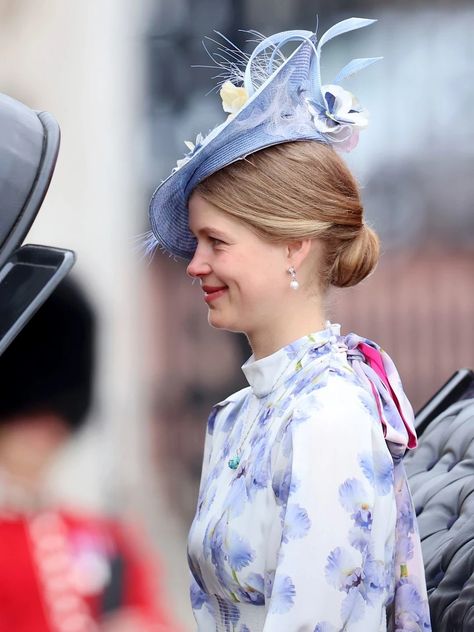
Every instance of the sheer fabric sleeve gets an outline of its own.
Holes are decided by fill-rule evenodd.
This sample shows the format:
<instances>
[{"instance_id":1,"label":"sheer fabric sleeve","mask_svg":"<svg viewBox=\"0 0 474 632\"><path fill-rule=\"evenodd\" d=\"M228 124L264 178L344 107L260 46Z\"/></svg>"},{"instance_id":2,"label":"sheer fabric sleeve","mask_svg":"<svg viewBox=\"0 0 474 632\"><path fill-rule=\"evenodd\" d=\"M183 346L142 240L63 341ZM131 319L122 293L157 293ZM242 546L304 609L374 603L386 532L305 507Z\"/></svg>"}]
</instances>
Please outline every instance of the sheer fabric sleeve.
<instances>
[{"instance_id":1,"label":"sheer fabric sleeve","mask_svg":"<svg viewBox=\"0 0 474 632\"><path fill-rule=\"evenodd\" d=\"M265 581L266 598L269 606L263 632L333 632L344 630L355 632L378 632L385 629L385 609L387 598L393 591L393 546L396 512L393 491L393 462L386 446L380 424L375 417L370 396L353 384L335 378L322 389L304 397L279 437L278 455L273 466L272 483L279 510L278 518L281 523L281 539L275 566L266 568Z\"/></svg>"}]
</instances>

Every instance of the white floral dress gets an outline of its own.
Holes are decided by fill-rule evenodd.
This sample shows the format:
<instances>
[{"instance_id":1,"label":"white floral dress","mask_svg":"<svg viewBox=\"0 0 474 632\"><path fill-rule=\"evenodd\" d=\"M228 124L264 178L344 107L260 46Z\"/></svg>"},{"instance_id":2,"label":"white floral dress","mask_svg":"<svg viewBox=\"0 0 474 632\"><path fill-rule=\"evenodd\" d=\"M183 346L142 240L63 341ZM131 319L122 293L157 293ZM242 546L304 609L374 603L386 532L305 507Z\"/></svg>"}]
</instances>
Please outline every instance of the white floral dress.
<instances>
[{"instance_id":1,"label":"white floral dress","mask_svg":"<svg viewBox=\"0 0 474 632\"><path fill-rule=\"evenodd\" d=\"M302 338L257 362L252 356L242 367L250 386L214 406L208 422L202 475L197 512L189 533L188 550L192 578L191 601L200 632L366 632L431 630L416 521L401 458L406 448L415 445L411 411L390 358L373 343L352 334L342 339L338 325L329 325L325 330Z\"/></svg>"}]
</instances>

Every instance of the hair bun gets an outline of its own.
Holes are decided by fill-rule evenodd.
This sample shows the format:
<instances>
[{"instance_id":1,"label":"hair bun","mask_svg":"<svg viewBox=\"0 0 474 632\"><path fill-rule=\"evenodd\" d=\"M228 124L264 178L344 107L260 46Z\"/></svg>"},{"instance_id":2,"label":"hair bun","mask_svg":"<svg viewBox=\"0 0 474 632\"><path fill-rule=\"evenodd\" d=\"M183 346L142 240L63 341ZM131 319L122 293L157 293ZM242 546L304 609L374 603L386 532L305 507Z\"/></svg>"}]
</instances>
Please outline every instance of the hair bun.
<instances>
[{"instance_id":1,"label":"hair bun","mask_svg":"<svg viewBox=\"0 0 474 632\"><path fill-rule=\"evenodd\" d=\"M368 276L374 269L378 261L380 248L379 239L375 231L364 223L355 238L343 244L336 256L332 269L330 277L330 283L336 287L347 287L354 286Z\"/></svg>"}]
</instances>

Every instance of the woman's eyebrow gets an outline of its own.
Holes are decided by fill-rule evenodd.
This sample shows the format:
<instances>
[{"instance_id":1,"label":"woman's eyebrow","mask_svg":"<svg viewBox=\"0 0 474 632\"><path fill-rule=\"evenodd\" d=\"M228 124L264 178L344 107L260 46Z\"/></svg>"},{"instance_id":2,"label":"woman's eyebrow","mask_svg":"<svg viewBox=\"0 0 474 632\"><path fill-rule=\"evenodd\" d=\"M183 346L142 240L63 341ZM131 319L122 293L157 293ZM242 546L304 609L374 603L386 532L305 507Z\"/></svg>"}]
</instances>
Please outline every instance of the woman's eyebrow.
<instances>
[{"instance_id":1,"label":"woman's eyebrow","mask_svg":"<svg viewBox=\"0 0 474 632\"><path fill-rule=\"evenodd\" d=\"M197 235L190 227L191 232L196 236L198 236L204 234L211 234L216 236L217 237L228 238L227 234L215 228L208 226L203 226L197 231Z\"/></svg>"}]
</instances>

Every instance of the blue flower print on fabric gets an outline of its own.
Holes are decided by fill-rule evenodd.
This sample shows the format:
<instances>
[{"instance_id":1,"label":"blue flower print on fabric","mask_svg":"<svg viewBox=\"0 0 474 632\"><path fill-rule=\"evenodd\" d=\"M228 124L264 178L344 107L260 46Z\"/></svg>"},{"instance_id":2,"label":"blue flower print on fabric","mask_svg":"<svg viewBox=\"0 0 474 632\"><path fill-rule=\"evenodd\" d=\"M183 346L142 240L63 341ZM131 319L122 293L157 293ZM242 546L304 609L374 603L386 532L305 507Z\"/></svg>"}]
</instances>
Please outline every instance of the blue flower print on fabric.
<instances>
[{"instance_id":1,"label":"blue flower print on fabric","mask_svg":"<svg viewBox=\"0 0 474 632\"><path fill-rule=\"evenodd\" d=\"M196 584L196 585L201 591L205 591L205 586L201 571L197 562L194 562L188 552L188 562L191 573L193 577L194 581L192 585Z\"/></svg>"},{"instance_id":2,"label":"blue flower print on fabric","mask_svg":"<svg viewBox=\"0 0 474 632\"><path fill-rule=\"evenodd\" d=\"M236 592L236 596L240 602L248 603L252 603L255 605L264 605L265 601L264 590L264 580L262 574L250 573L243 584L240 585Z\"/></svg>"},{"instance_id":3,"label":"blue flower print on fabric","mask_svg":"<svg viewBox=\"0 0 474 632\"><path fill-rule=\"evenodd\" d=\"M287 386L291 387L291 397L294 398L297 396L313 393L326 385L326 377L325 375L315 371L306 369L307 370L301 370L299 374L296 374L287 380Z\"/></svg>"},{"instance_id":4,"label":"blue flower print on fabric","mask_svg":"<svg viewBox=\"0 0 474 632\"><path fill-rule=\"evenodd\" d=\"M225 559L233 570L239 571L253 561L255 555L247 541L243 538L228 528L228 530L224 545L227 552Z\"/></svg>"},{"instance_id":5,"label":"blue flower print on fabric","mask_svg":"<svg viewBox=\"0 0 474 632\"><path fill-rule=\"evenodd\" d=\"M349 532L348 536L348 540L351 546L356 549L362 553L366 552L371 540L371 530L367 529L362 529L359 527L353 527Z\"/></svg>"},{"instance_id":6,"label":"blue flower print on fabric","mask_svg":"<svg viewBox=\"0 0 474 632\"><path fill-rule=\"evenodd\" d=\"M362 483L356 479L348 479L339 487L339 499L345 510L351 513L351 517L354 521L355 525L365 531L370 531L372 524L372 508L367 499L367 493Z\"/></svg>"},{"instance_id":7,"label":"blue flower print on fabric","mask_svg":"<svg viewBox=\"0 0 474 632\"><path fill-rule=\"evenodd\" d=\"M292 391L292 394L294 397L308 390L312 390L313 375L304 375L301 379L297 381Z\"/></svg>"},{"instance_id":8,"label":"blue flower print on fabric","mask_svg":"<svg viewBox=\"0 0 474 632\"><path fill-rule=\"evenodd\" d=\"M214 499L216 492L216 482L224 466L225 460L223 458L210 469L199 494L198 503L198 515L204 507L210 508Z\"/></svg>"},{"instance_id":9,"label":"blue flower print on fabric","mask_svg":"<svg viewBox=\"0 0 474 632\"><path fill-rule=\"evenodd\" d=\"M413 540L413 535L415 532L415 527L413 514L410 510L410 504L409 499L402 503L402 504L397 516L396 529L398 541L398 553L400 558L404 561L410 560L413 556L414 549Z\"/></svg>"},{"instance_id":10,"label":"blue flower print on fabric","mask_svg":"<svg viewBox=\"0 0 474 632\"><path fill-rule=\"evenodd\" d=\"M292 477L291 464L289 461L287 468L285 470L281 469L276 471L272 479L272 488L278 505L286 507L290 493L294 494L297 489L298 485L294 475Z\"/></svg>"},{"instance_id":11,"label":"blue flower print on fabric","mask_svg":"<svg viewBox=\"0 0 474 632\"><path fill-rule=\"evenodd\" d=\"M209 523L206 528L203 540L203 552L205 559L210 560L212 555L211 548L211 537L213 530L213 523Z\"/></svg>"},{"instance_id":12,"label":"blue flower print on fabric","mask_svg":"<svg viewBox=\"0 0 474 632\"><path fill-rule=\"evenodd\" d=\"M242 426L247 413L249 402L247 397L243 402L241 406L236 405L230 410L223 423L221 431L227 434L238 424ZM240 432L243 431L241 427Z\"/></svg>"},{"instance_id":13,"label":"blue flower print on fabric","mask_svg":"<svg viewBox=\"0 0 474 632\"><path fill-rule=\"evenodd\" d=\"M362 557L362 563L358 564L355 555L345 549L338 547L331 552L328 558L325 570L326 577L329 583L339 590L347 595L341 605L341 616L348 623L354 623L364 616L366 605L375 606L374 598L386 590L385 566L383 562L376 560L367 551Z\"/></svg>"},{"instance_id":14,"label":"blue flower print on fabric","mask_svg":"<svg viewBox=\"0 0 474 632\"><path fill-rule=\"evenodd\" d=\"M315 362L303 365L299 360L294 372L286 377L282 387L284 391L281 396L285 398L282 405L282 399L278 400L277 411L279 417L282 413L281 408L287 408L288 404L288 397L290 402L298 395L312 392L321 388L326 384L326 377L324 369L324 365L322 362L320 367L315 366Z\"/></svg>"},{"instance_id":15,"label":"blue flower print on fabric","mask_svg":"<svg viewBox=\"0 0 474 632\"><path fill-rule=\"evenodd\" d=\"M347 623L353 623L360 620L364 615L366 606L374 606L380 594L390 587L387 583L388 578L385 563L374 558L370 549L370 536L373 524L371 498L373 492L369 493L366 486L360 479L350 478L339 486L339 500L342 506L350 515L354 525L347 536L353 551L340 547L332 550L327 559L325 570L327 581L337 589L347 594L341 605L341 617ZM369 454L361 454L359 458L359 465L372 487L381 487L388 494L386 479L392 481L392 469L386 466L386 461L381 457L373 464Z\"/></svg>"},{"instance_id":16,"label":"blue flower print on fabric","mask_svg":"<svg viewBox=\"0 0 474 632\"><path fill-rule=\"evenodd\" d=\"M246 488L245 480L242 475L238 475L232 482L230 488L224 507L228 512L229 516L236 517L242 514L248 501L247 486Z\"/></svg>"},{"instance_id":17,"label":"blue flower print on fabric","mask_svg":"<svg viewBox=\"0 0 474 632\"><path fill-rule=\"evenodd\" d=\"M400 602L403 603L403 609L398 609L395 614L395 629L398 630L420 632L424 630L431 630L429 611L426 603L421 597L417 590L409 580L401 580L397 587L400 597Z\"/></svg>"},{"instance_id":18,"label":"blue flower print on fabric","mask_svg":"<svg viewBox=\"0 0 474 632\"><path fill-rule=\"evenodd\" d=\"M400 510L398 513L398 527L400 531L407 535L415 532L415 528L414 517L412 512L410 510L410 505L407 499L401 506Z\"/></svg>"},{"instance_id":19,"label":"blue flower print on fabric","mask_svg":"<svg viewBox=\"0 0 474 632\"><path fill-rule=\"evenodd\" d=\"M296 591L293 582L289 576L281 576L277 575L273 582L273 588L271 594L270 609L269 607L270 612L277 614L283 614L289 611L294 604L294 600L296 595Z\"/></svg>"},{"instance_id":20,"label":"blue flower print on fabric","mask_svg":"<svg viewBox=\"0 0 474 632\"><path fill-rule=\"evenodd\" d=\"M280 445L280 449L283 456L288 459L292 453L292 439L290 430L292 422L292 417L283 423L279 433L277 437L277 441Z\"/></svg>"},{"instance_id":21,"label":"blue flower print on fabric","mask_svg":"<svg viewBox=\"0 0 474 632\"><path fill-rule=\"evenodd\" d=\"M209 525L205 535L204 550L206 554L210 552L211 561L215 568L217 577L223 582L228 579L229 574L225 567L224 537L225 535L225 516L222 516L220 520L215 524L214 529Z\"/></svg>"},{"instance_id":22,"label":"blue flower print on fabric","mask_svg":"<svg viewBox=\"0 0 474 632\"><path fill-rule=\"evenodd\" d=\"M285 519L282 538L282 542L286 543L291 539L295 539L304 537L311 527L311 522L305 509L296 504L289 504L286 510Z\"/></svg>"},{"instance_id":23,"label":"blue flower print on fabric","mask_svg":"<svg viewBox=\"0 0 474 632\"><path fill-rule=\"evenodd\" d=\"M278 403L277 401L276 415L278 418L285 417L289 408L292 403L294 399L294 395L290 392L291 393L285 393L280 400L279 398Z\"/></svg>"},{"instance_id":24,"label":"blue flower print on fabric","mask_svg":"<svg viewBox=\"0 0 474 632\"><path fill-rule=\"evenodd\" d=\"M271 420L272 416L274 412L274 408L270 407L264 409L260 415L259 415L257 423L260 428L266 428Z\"/></svg>"},{"instance_id":25,"label":"blue flower print on fabric","mask_svg":"<svg viewBox=\"0 0 474 632\"><path fill-rule=\"evenodd\" d=\"M253 591L258 592L264 594L265 590L264 583L264 579L261 574L253 573L249 573L247 580L247 586L253 590Z\"/></svg>"},{"instance_id":26,"label":"blue flower print on fabric","mask_svg":"<svg viewBox=\"0 0 474 632\"><path fill-rule=\"evenodd\" d=\"M241 601L259 604L264 603L263 590L263 578L255 573L251 573L244 583L240 581L237 573L254 561L255 553L247 541L232 530L228 528L226 516L224 514L214 527L206 530L204 541L204 553L206 557L210 556L217 577L221 583L227 587L228 593L233 602L237 603Z\"/></svg>"},{"instance_id":27,"label":"blue flower print on fabric","mask_svg":"<svg viewBox=\"0 0 474 632\"><path fill-rule=\"evenodd\" d=\"M363 564L364 574L364 586L366 591L363 595L365 599L370 605L374 605L372 600L375 595L380 595L387 587L385 568L384 562L375 559L368 551L364 558Z\"/></svg>"},{"instance_id":28,"label":"blue flower print on fabric","mask_svg":"<svg viewBox=\"0 0 474 632\"><path fill-rule=\"evenodd\" d=\"M227 579L228 575L226 568L226 563L234 570L240 570L249 564L254 558L254 553L245 539L235 534L228 528L225 514L217 523L211 535L210 540L211 559L216 569L216 574L220 577Z\"/></svg>"},{"instance_id":29,"label":"blue flower print on fabric","mask_svg":"<svg viewBox=\"0 0 474 632\"><path fill-rule=\"evenodd\" d=\"M346 626L351 623L355 623L363 618L365 610L365 605L364 600L360 592L356 589L349 592L341 605L341 617L345 624L344 628L351 629Z\"/></svg>"},{"instance_id":30,"label":"blue flower print on fabric","mask_svg":"<svg viewBox=\"0 0 474 632\"><path fill-rule=\"evenodd\" d=\"M347 381L351 381L355 383L356 383L356 376L351 372L349 372L348 368L335 365L330 367L331 375L340 377Z\"/></svg>"},{"instance_id":31,"label":"blue flower print on fabric","mask_svg":"<svg viewBox=\"0 0 474 632\"><path fill-rule=\"evenodd\" d=\"M252 500L257 492L266 488L270 479L269 446L265 438L264 433L255 441L254 448L255 458L253 458L247 470L247 484L248 486L247 491L249 499Z\"/></svg>"},{"instance_id":32,"label":"blue flower print on fabric","mask_svg":"<svg viewBox=\"0 0 474 632\"><path fill-rule=\"evenodd\" d=\"M363 389L358 389L358 399L363 408L375 419L379 419L379 414L375 400L372 393L370 393ZM359 377L355 375L354 381L360 386L359 381L358 383Z\"/></svg>"},{"instance_id":33,"label":"blue flower print on fabric","mask_svg":"<svg viewBox=\"0 0 474 632\"><path fill-rule=\"evenodd\" d=\"M297 359L300 354L302 345L300 340L299 340L294 343L288 344L285 348L286 355L289 360L293 360Z\"/></svg>"},{"instance_id":34,"label":"blue flower print on fabric","mask_svg":"<svg viewBox=\"0 0 474 632\"><path fill-rule=\"evenodd\" d=\"M355 559L355 555L340 547L338 547L329 554L325 570L325 574L328 582L340 591L349 592L350 589L358 586L362 581L363 572L362 569Z\"/></svg>"},{"instance_id":35,"label":"blue flower print on fabric","mask_svg":"<svg viewBox=\"0 0 474 632\"><path fill-rule=\"evenodd\" d=\"M388 455L377 451L372 454L367 453L359 455L359 464L366 478L380 495L385 495L390 493L393 488L394 481L393 464L393 459Z\"/></svg>"},{"instance_id":36,"label":"blue flower print on fabric","mask_svg":"<svg viewBox=\"0 0 474 632\"><path fill-rule=\"evenodd\" d=\"M274 570L267 570L265 573L264 582L264 586L265 590L264 591L266 599L270 599L273 589L276 571Z\"/></svg>"},{"instance_id":37,"label":"blue flower print on fabric","mask_svg":"<svg viewBox=\"0 0 474 632\"><path fill-rule=\"evenodd\" d=\"M208 434L212 436L214 432L215 422L217 415L219 411L220 407L216 406L214 406L211 410L211 411L208 418L207 427Z\"/></svg>"},{"instance_id":38,"label":"blue flower print on fabric","mask_svg":"<svg viewBox=\"0 0 474 632\"><path fill-rule=\"evenodd\" d=\"M200 516L202 512L211 507L216 495L217 489L215 481L216 480L208 479L207 484L203 488L199 495L198 501L197 512L197 516Z\"/></svg>"},{"instance_id":39,"label":"blue flower print on fabric","mask_svg":"<svg viewBox=\"0 0 474 632\"><path fill-rule=\"evenodd\" d=\"M326 343L312 347L309 351L308 354L308 358L311 359L319 358L322 356L324 356L331 351L331 344L330 342L326 342Z\"/></svg>"},{"instance_id":40,"label":"blue flower print on fabric","mask_svg":"<svg viewBox=\"0 0 474 632\"><path fill-rule=\"evenodd\" d=\"M284 632L299 628L314 632L334 632L378 629L388 606L387 628L395 630L426 632L430 629L415 520L403 468L384 437L374 394L348 361L341 337L332 342L324 331L311 342L308 337L278 352L277 358L264 361L251 376L250 385L211 412L197 515L190 532L190 567L194 579L190 595L199 630L216 629L228 632L254 632L254 615L263 622L257 629ZM331 441L339 441L347 420L347 442L338 446L348 450L347 457L331 461ZM226 463L241 448L241 465L233 472ZM251 430L243 445L242 438L252 421ZM395 427L387 417L386 432ZM310 470L311 486L303 485ZM317 551L317 555L306 555L307 551Z\"/></svg>"},{"instance_id":41,"label":"blue flower print on fabric","mask_svg":"<svg viewBox=\"0 0 474 632\"><path fill-rule=\"evenodd\" d=\"M227 457L229 456L231 450L231 446L230 441L225 441L222 448L222 459L223 461L227 461Z\"/></svg>"},{"instance_id":42,"label":"blue flower print on fabric","mask_svg":"<svg viewBox=\"0 0 474 632\"><path fill-rule=\"evenodd\" d=\"M289 360L296 360L301 354L302 350L308 349L308 354L315 354L322 355L327 353L330 349L329 343L333 333L332 331L326 330L324 332L320 332L318 336L310 334L286 346L285 351L286 355ZM294 367L297 372L299 368L298 364Z\"/></svg>"},{"instance_id":43,"label":"blue flower print on fabric","mask_svg":"<svg viewBox=\"0 0 474 632\"><path fill-rule=\"evenodd\" d=\"M191 602L192 608L197 610L201 609L204 604L208 602L208 597L206 593L199 587L197 583L193 582L190 588L190 592Z\"/></svg>"}]
</instances>

